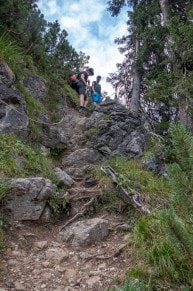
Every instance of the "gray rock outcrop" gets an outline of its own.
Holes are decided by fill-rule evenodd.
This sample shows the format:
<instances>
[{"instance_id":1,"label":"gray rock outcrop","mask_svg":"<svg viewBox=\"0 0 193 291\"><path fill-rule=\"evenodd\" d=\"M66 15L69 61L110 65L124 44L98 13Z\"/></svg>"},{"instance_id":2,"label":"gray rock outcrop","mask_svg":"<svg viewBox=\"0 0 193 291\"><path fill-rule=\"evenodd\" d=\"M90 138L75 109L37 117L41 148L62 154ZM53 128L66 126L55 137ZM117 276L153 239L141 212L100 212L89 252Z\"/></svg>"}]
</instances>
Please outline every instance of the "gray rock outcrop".
<instances>
[{"instance_id":1,"label":"gray rock outcrop","mask_svg":"<svg viewBox=\"0 0 193 291\"><path fill-rule=\"evenodd\" d=\"M2 133L15 134L19 136L26 137L28 133L28 117L26 113L26 104L19 92L19 91L14 88L13 86L9 87L4 83L2 78L0 78L0 133Z\"/></svg>"},{"instance_id":2,"label":"gray rock outcrop","mask_svg":"<svg viewBox=\"0 0 193 291\"><path fill-rule=\"evenodd\" d=\"M32 96L33 96L41 102L45 101L47 96L46 81L42 78L40 76L34 75L30 75L23 80L23 84L27 87Z\"/></svg>"},{"instance_id":3,"label":"gray rock outcrop","mask_svg":"<svg viewBox=\"0 0 193 291\"><path fill-rule=\"evenodd\" d=\"M69 175L64 171L61 169L57 167L57 168L54 169L54 172L57 177L59 181L59 185L64 186L64 185L70 187L74 184L74 180L72 179L70 175Z\"/></svg>"},{"instance_id":4,"label":"gray rock outcrop","mask_svg":"<svg viewBox=\"0 0 193 291\"><path fill-rule=\"evenodd\" d=\"M39 140L42 145L48 148L55 149L65 149L67 146L67 139L65 134L59 130L59 128L57 124L52 124L52 123L45 115L42 119L41 117L42 124L40 124L41 126L41 131L39 135Z\"/></svg>"},{"instance_id":5,"label":"gray rock outcrop","mask_svg":"<svg viewBox=\"0 0 193 291\"><path fill-rule=\"evenodd\" d=\"M62 241L72 245L75 246L87 246L99 241L103 240L108 234L108 221L103 219L97 218L81 221L76 222L69 226L63 231L59 232L59 237Z\"/></svg>"},{"instance_id":6,"label":"gray rock outcrop","mask_svg":"<svg viewBox=\"0 0 193 291\"><path fill-rule=\"evenodd\" d=\"M40 177L33 178L23 178L13 179L10 181L11 187L9 193L6 197L4 206L3 211L7 220L16 220L20 221L33 220L39 220L44 213L44 210L46 210L46 205L48 198L52 195L56 194L56 186L48 179ZM49 217L46 218L49 219Z\"/></svg>"},{"instance_id":7,"label":"gray rock outcrop","mask_svg":"<svg viewBox=\"0 0 193 291\"><path fill-rule=\"evenodd\" d=\"M101 157L100 153L96 150L93 150L92 148L84 147L86 148L79 149L73 152L63 159L62 164L64 167L68 168L73 166L75 168L82 168L85 166L86 166L97 163L99 160L100 162Z\"/></svg>"},{"instance_id":8,"label":"gray rock outcrop","mask_svg":"<svg viewBox=\"0 0 193 291\"><path fill-rule=\"evenodd\" d=\"M131 112L122 105L114 101L110 101L112 102L102 104L97 110L90 118L87 123L87 128L88 130L94 126L96 128L96 132L91 139L92 147L97 150L104 155L108 157L108 156L117 154L120 155L124 155L129 158L134 158L142 156L144 151L144 147L146 139L146 133L142 123L140 119L135 117Z\"/></svg>"}]
</instances>

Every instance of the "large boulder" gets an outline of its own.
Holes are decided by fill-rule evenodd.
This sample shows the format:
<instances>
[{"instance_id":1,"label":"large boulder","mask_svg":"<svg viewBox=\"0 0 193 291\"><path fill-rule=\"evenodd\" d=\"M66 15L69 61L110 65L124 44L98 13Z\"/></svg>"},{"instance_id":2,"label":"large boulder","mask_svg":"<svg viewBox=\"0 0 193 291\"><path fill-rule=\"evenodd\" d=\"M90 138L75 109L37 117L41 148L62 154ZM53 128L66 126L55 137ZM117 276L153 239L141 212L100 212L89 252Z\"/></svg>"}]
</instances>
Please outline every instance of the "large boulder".
<instances>
[{"instance_id":1,"label":"large boulder","mask_svg":"<svg viewBox=\"0 0 193 291\"><path fill-rule=\"evenodd\" d=\"M55 149L63 149L67 148L67 138L64 132L62 131L60 131L59 126L58 124L53 124L48 117L44 115L44 116L41 117L41 122L43 123L40 123L41 129L39 136L39 142L44 146L48 148Z\"/></svg>"},{"instance_id":2,"label":"large boulder","mask_svg":"<svg viewBox=\"0 0 193 291\"><path fill-rule=\"evenodd\" d=\"M101 161L102 156L101 155L97 150L91 148L85 147L86 148L78 149L67 156L62 160L62 165L66 168L74 167L75 168L82 168L89 165L95 164L100 161Z\"/></svg>"},{"instance_id":3,"label":"large boulder","mask_svg":"<svg viewBox=\"0 0 193 291\"><path fill-rule=\"evenodd\" d=\"M26 137L28 133L28 125L29 121L26 112L26 104L18 90L12 86L10 87L4 82L2 77L0 77L0 133L16 134L17 135L22 137Z\"/></svg>"},{"instance_id":4,"label":"large boulder","mask_svg":"<svg viewBox=\"0 0 193 291\"><path fill-rule=\"evenodd\" d=\"M87 246L95 243L102 240L107 237L109 231L108 230L108 221L100 218L95 218L86 220L83 221L79 221L74 223L59 233L59 237L62 241L72 245L75 246Z\"/></svg>"},{"instance_id":5,"label":"large boulder","mask_svg":"<svg viewBox=\"0 0 193 291\"><path fill-rule=\"evenodd\" d=\"M23 83L28 89L32 96L33 96L41 102L45 101L47 96L46 82L42 77L35 75L31 75L29 76L24 78Z\"/></svg>"},{"instance_id":6,"label":"large boulder","mask_svg":"<svg viewBox=\"0 0 193 291\"><path fill-rule=\"evenodd\" d=\"M24 178L12 179L10 182L11 188L5 200L5 204L3 208L3 211L7 220L16 220L20 221L33 220L39 220L45 211L47 212L46 205L49 197L56 194L56 186L48 179L40 177L33 178Z\"/></svg>"},{"instance_id":7,"label":"large boulder","mask_svg":"<svg viewBox=\"0 0 193 291\"><path fill-rule=\"evenodd\" d=\"M57 166L54 170L55 175L56 175L59 182L60 187L61 186L65 186L70 187L74 184L74 180L72 179L70 175L69 175L64 171L58 167Z\"/></svg>"},{"instance_id":8,"label":"large boulder","mask_svg":"<svg viewBox=\"0 0 193 291\"><path fill-rule=\"evenodd\" d=\"M124 155L129 158L134 158L142 156L144 151L144 147L146 140L146 131L140 119L135 116L126 108L120 104L115 101L110 101L112 102L101 104L100 106L91 116L87 123L87 130L91 129L92 127L96 127L96 131L93 135L91 139L91 146L96 149L105 156L109 157L108 156L116 154L120 155Z\"/></svg>"},{"instance_id":9,"label":"large boulder","mask_svg":"<svg viewBox=\"0 0 193 291\"><path fill-rule=\"evenodd\" d=\"M45 114L41 114L39 118L42 122L41 126L41 130L39 138L40 143L46 147L53 149L67 149L67 147L71 147L71 139L74 133L74 129L76 128L78 122L74 116L73 118L73 115L66 113L60 121L55 123L52 123L49 118Z\"/></svg>"}]
</instances>

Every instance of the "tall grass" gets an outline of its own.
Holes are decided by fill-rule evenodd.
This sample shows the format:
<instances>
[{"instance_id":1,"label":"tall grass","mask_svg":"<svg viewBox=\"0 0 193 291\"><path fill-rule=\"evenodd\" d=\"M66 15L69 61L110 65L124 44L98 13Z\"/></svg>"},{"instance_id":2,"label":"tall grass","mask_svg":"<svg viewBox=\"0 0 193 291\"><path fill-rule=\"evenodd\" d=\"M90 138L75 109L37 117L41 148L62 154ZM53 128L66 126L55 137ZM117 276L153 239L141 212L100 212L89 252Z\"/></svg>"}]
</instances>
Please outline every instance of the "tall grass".
<instances>
[{"instance_id":1,"label":"tall grass","mask_svg":"<svg viewBox=\"0 0 193 291\"><path fill-rule=\"evenodd\" d=\"M24 177L34 175L40 175L47 178L55 179L55 177L52 173L52 160L47 157L43 156L39 150L33 148L28 145L24 144L21 140L12 135L0 134L0 172L1 176L8 177Z\"/></svg>"},{"instance_id":2,"label":"tall grass","mask_svg":"<svg viewBox=\"0 0 193 291\"><path fill-rule=\"evenodd\" d=\"M193 290L193 270L192 266L193 258L193 198L192 194L193 184L193 165L192 161L193 153L193 138L191 134L187 132L181 124L176 124L171 127L171 138L173 162L168 168L170 189L168 199L167 208L159 210L155 209L150 216L141 218L134 230L131 242L139 262L140 260L139 268L146 271L135 273L130 270L128 277L129 278L122 290L130 290L131 281L138 282L145 285L144 289L139 289L139 283L135 290Z\"/></svg>"},{"instance_id":3,"label":"tall grass","mask_svg":"<svg viewBox=\"0 0 193 291\"><path fill-rule=\"evenodd\" d=\"M6 62L11 68L14 73L15 73L16 77L20 76L22 73L22 65L24 57L24 54L20 47L16 44L16 42L11 39L8 34L4 34L0 36L0 62Z\"/></svg>"}]
</instances>

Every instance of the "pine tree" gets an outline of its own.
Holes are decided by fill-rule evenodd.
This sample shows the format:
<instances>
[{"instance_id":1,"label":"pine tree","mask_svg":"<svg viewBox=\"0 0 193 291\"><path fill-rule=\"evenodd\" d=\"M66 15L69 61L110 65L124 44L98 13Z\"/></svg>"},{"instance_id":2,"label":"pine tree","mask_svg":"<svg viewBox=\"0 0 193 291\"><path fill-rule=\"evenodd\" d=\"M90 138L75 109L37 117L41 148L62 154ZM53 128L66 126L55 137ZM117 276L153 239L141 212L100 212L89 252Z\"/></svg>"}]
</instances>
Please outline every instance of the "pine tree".
<instances>
[{"instance_id":1,"label":"pine tree","mask_svg":"<svg viewBox=\"0 0 193 291\"><path fill-rule=\"evenodd\" d=\"M193 258L193 233L192 229L193 221L193 198L192 194L193 184L193 138L181 124L175 124L170 128L171 137L171 141L173 148L172 156L174 162L168 166L169 179L171 190L169 194L169 200L166 208L159 211L155 210L149 217L143 217L135 229L133 241L137 252L144 258L146 266L150 273L146 272L146 280L151 280L154 288L161 283L162 287L175 289L175 283L180 289L182 284L188 291L192 284L193 274L192 266Z\"/></svg>"}]
</instances>

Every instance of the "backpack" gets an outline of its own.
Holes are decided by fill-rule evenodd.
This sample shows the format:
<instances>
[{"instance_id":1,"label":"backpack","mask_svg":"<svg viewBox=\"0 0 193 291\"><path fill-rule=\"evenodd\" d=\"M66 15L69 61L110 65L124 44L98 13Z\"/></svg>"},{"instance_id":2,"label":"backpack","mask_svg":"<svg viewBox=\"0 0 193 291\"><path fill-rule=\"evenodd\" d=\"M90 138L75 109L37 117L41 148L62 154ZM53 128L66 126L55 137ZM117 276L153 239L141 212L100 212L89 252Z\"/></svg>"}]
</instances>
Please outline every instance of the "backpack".
<instances>
[{"instance_id":1,"label":"backpack","mask_svg":"<svg viewBox=\"0 0 193 291\"><path fill-rule=\"evenodd\" d=\"M73 74L71 77L71 81L74 82L78 81L77 80L77 74Z\"/></svg>"},{"instance_id":2,"label":"backpack","mask_svg":"<svg viewBox=\"0 0 193 291\"><path fill-rule=\"evenodd\" d=\"M70 77L71 83L70 85L72 89L76 90L77 88L78 78L78 74L75 73Z\"/></svg>"}]
</instances>

